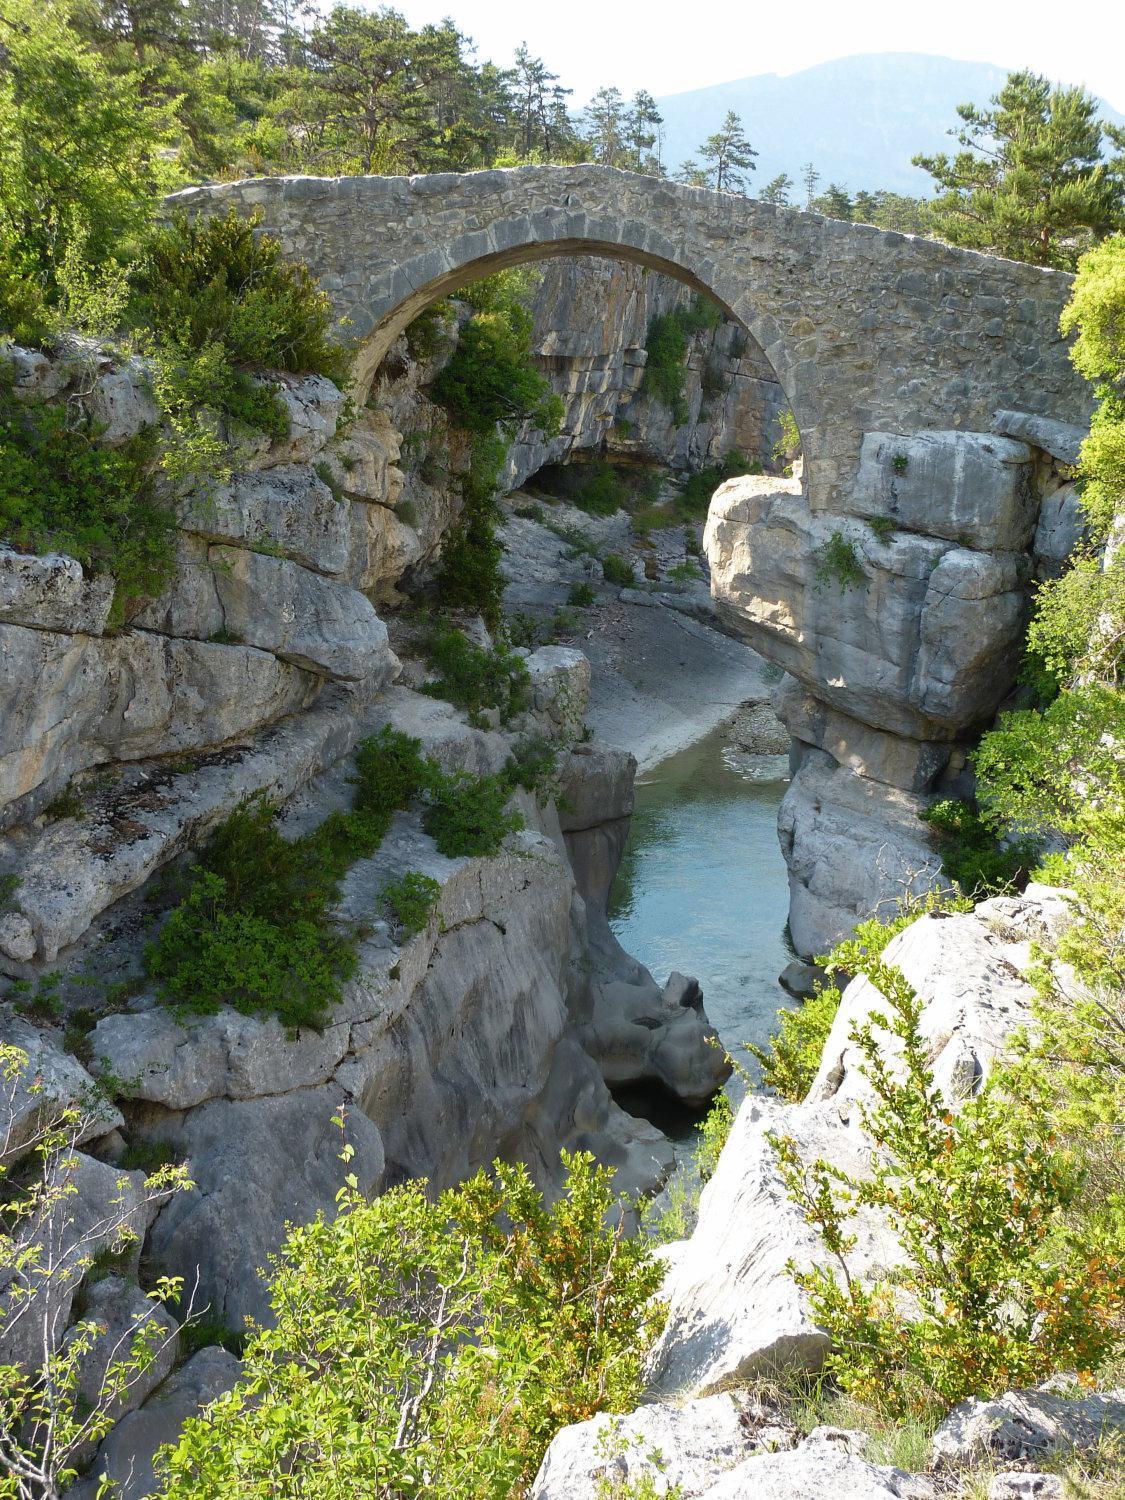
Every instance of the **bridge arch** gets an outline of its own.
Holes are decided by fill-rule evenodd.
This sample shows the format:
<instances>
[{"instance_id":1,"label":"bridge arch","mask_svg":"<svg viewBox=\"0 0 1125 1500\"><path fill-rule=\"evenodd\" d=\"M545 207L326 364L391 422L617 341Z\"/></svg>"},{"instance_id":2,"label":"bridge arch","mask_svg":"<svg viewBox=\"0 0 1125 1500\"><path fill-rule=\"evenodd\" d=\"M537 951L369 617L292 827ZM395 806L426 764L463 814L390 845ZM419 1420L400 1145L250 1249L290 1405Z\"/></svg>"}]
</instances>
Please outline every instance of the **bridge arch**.
<instances>
[{"instance_id":1,"label":"bridge arch","mask_svg":"<svg viewBox=\"0 0 1125 1500\"><path fill-rule=\"evenodd\" d=\"M184 190L168 201L189 211L256 211L289 252L303 258L328 292L357 346L353 385L362 397L392 340L425 305L469 282L506 266L568 253L606 255L662 271L711 296L758 341L779 378L801 430L809 500L814 509L835 509L846 496L866 430L986 428L1001 406L1078 422L1088 416L1088 394L1069 363L1057 322L1069 290L1069 276L905 236L604 167L543 167L410 177L288 178L253 179Z\"/></svg>"}]
</instances>

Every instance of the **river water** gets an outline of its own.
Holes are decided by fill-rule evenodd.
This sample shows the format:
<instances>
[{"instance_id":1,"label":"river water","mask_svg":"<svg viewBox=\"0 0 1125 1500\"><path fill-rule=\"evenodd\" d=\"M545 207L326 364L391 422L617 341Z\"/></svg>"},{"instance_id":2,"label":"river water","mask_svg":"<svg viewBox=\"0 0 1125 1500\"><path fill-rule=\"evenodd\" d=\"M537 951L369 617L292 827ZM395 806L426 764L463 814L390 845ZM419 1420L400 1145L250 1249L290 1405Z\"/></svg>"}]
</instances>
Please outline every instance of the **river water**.
<instances>
[{"instance_id":1,"label":"river water","mask_svg":"<svg viewBox=\"0 0 1125 1500\"><path fill-rule=\"evenodd\" d=\"M744 1043L765 1044L776 1027L776 1010L793 1003L776 979L793 955L786 936L788 893L786 867L777 841L777 808L786 789L787 757L749 756L727 744L727 731L721 728L639 777L629 838L610 903L610 925L626 950L641 960L662 984L673 969L696 976L702 985L706 1011L728 1051L757 1077L757 1068ZM657 1121L673 1135L688 1135L689 1121L662 1118ZM736 1078L729 1087L736 1096L743 1091Z\"/></svg>"}]
</instances>

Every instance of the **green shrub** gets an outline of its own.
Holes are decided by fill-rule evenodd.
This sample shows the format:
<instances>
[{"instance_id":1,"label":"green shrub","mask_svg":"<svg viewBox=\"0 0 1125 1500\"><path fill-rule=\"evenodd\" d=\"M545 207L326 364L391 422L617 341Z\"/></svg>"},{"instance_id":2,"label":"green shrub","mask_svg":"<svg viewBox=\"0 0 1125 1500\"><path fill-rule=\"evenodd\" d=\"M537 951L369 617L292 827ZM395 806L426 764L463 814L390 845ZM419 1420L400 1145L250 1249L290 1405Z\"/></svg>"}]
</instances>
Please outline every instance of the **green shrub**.
<instances>
[{"instance_id":1,"label":"green shrub","mask_svg":"<svg viewBox=\"0 0 1125 1500\"><path fill-rule=\"evenodd\" d=\"M16 269L0 245L0 334L23 346L41 347L49 343L53 330L53 323L40 285Z\"/></svg>"},{"instance_id":2,"label":"green shrub","mask_svg":"<svg viewBox=\"0 0 1125 1500\"><path fill-rule=\"evenodd\" d=\"M417 360L427 362L431 360L456 337L456 324L453 318L452 305L447 298L432 304L416 316L404 331L410 354Z\"/></svg>"},{"instance_id":3,"label":"green shrub","mask_svg":"<svg viewBox=\"0 0 1125 1500\"><path fill-rule=\"evenodd\" d=\"M353 862L376 852L397 809L408 806L432 770L421 761L417 742L388 729L361 742L356 753L357 776L353 810L333 814L309 835L287 841L277 829L273 810L261 794L247 800L221 825L180 881L179 899L145 953L145 968L162 998L188 1013L212 1014L224 1003L245 1014L276 1014L289 1030L322 1026L356 964L355 936L341 931L332 918L341 879Z\"/></svg>"},{"instance_id":4,"label":"green shrub","mask_svg":"<svg viewBox=\"0 0 1125 1500\"><path fill-rule=\"evenodd\" d=\"M646 360L641 390L665 406L672 413L674 424L681 425L688 419L689 411L684 392L687 346L684 326L681 318L673 313L654 317L649 324L646 339Z\"/></svg>"},{"instance_id":5,"label":"green shrub","mask_svg":"<svg viewBox=\"0 0 1125 1500\"><path fill-rule=\"evenodd\" d=\"M349 1174L333 1215L290 1230L272 1273L273 1326L253 1331L234 1393L188 1421L174 1448L161 1461L161 1494L172 1500L265 1492L278 1497L372 1496L442 1500L486 1500L525 1492L558 1428L601 1412L629 1411L640 1395L642 1362L663 1317L654 1297L662 1274L644 1237L626 1237L608 1172L587 1156L565 1157L567 1189L547 1207L523 1166L500 1164L432 1200L424 1183L406 1182L369 1201Z\"/></svg>"},{"instance_id":6,"label":"green shrub","mask_svg":"<svg viewBox=\"0 0 1125 1500\"><path fill-rule=\"evenodd\" d=\"M887 516L874 516L867 518L867 523L872 532L880 543L885 545L891 541L896 529L894 520Z\"/></svg>"},{"instance_id":7,"label":"green shrub","mask_svg":"<svg viewBox=\"0 0 1125 1500\"><path fill-rule=\"evenodd\" d=\"M491 435L499 424L510 436L523 421L529 421L547 437L559 432L563 414L562 403L530 361L531 315L516 301L496 308L475 314L463 328L455 352L432 385L432 398L444 406L458 425L479 436Z\"/></svg>"},{"instance_id":8,"label":"green shrub","mask_svg":"<svg viewBox=\"0 0 1125 1500\"><path fill-rule=\"evenodd\" d=\"M715 1097L699 1128L699 1141L696 1157L696 1163L701 1181L705 1183L713 1176L734 1120L734 1107L727 1093L721 1090Z\"/></svg>"},{"instance_id":9,"label":"green shrub","mask_svg":"<svg viewBox=\"0 0 1125 1500\"><path fill-rule=\"evenodd\" d=\"M1022 888L1039 853L1039 842L1027 838L1005 841L999 838L993 825L967 802L942 798L918 814L931 830L945 872L966 895L979 899L991 894Z\"/></svg>"},{"instance_id":10,"label":"green shrub","mask_svg":"<svg viewBox=\"0 0 1125 1500\"><path fill-rule=\"evenodd\" d=\"M567 604L574 607L587 608L595 604L596 600L596 592L589 583L584 581L573 584L568 594Z\"/></svg>"},{"instance_id":11,"label":"green shrub","mask_svg":"<svg viewBox=\"0 0 1125 1500\"><path fill-rule=\"evenodd\" d=\"M630 561L616 554L609 554L601 560L604 579L611 584L623 587L634 587L636 581L633 565Z\"/></svg>"},{"instance_id":12,"label":"green shrub","mask_svg":"<svg viewBox=\"0 0 1125 1500\"><path fill-rule=\"evenodd\" d=\"M837 530L814 553L815 560L814 571L815 586L818 590L833 582L838 583L842 590L864 583L866 576L854 543Z\"/></svg>"},{"instance_id":13,"label":"green shrub","mask_svg":"<svg viewBox=\"0 0 1125 1500\"><path fill-rule=\"evenodd\" d=\"M731 448L724 456L720 464L709 466L689 476L682 485L676 507L678 520L701 520L706 518L712 497L716 489L727 480L742 474L762 472L760 463L748 460L740 451Z\"/></svg>"},{"instance_id":14,"label":"green shrub","mask_svg":"<svg viewBox=\"0 0 1125 1500\"><path fill-rule=\"evenodd\" d=\"M430 637L425 647L430 666L440 674L436 680L425 684L422 690L429 695L442 698L469 713L471 718L478 718L484 709L497 709L504 724L529 707L529 674L523 658L502 645L487 649L477 646L459 631L451 627L443 627Z\"/></svg>"},{"instance_id":15,"label":"green shrub","mask_svg":"<svg viewBox=\"0 0 1125 1500\"><path fill-rule=\"evenodd\" d=\"M504 549L496 535L496 527L501 518L496 492L507 451L505 440L492 432L476 435L472 442L470 467L462 482L462 509L460 517L445 539L437 580L439 593L446 606L478 611L491 629L500 623L504 583L499 568Z\"/></svg>"},{"instance_id":16,"label":"green shrub","mask_svg":"<svg viewBox=\"0 0 1125 1500\"><path fill-rule=\"evenodd\" d=\"M476 777L464 771L445 773L434 767L431 771L426 788L427 806L423 816L423 826L434 840L440 852L449 857L494 855L498 852L505 836L524 827L522 818L516 811L506 811L513 787L507 777L502 775Z\"/></svg>"},{"instance_id":17,"label":"green shrub","mask_svg":"<svg viewBox=\"0 0 1125 1500\"><path fill-rule=\"evenodd\" d=\"M39 553L56 550L75 558L92 573L112 573L117 583L112 620L119 624L130 602L159 592L174 570L173 519L152 498L149 473L154 453L153 433L142 433L113 449L98 446L89 427L71 427L66 406L53 406L37 400L16 400L10 372L0 377L0 535L19 551Z\"/></svg>"},{"instance_id":18,"label":"green shrub","mask_svg":"<svg viewBox=\"0 0 1125 1500\"><path fill-rule=\"evenodd\" d=\"M512 787L519 786L534 794L540 802L554 798L556 791L557 748L550 738L542 734L532 734L519 741L505 768L505 776Z\"/></svg>"},{"instance_id":19,"label":"green shrub","mask_svg":"<svg viewBox=\"0 0 1125 1500\"><path fill-rule=\"evenodd\" d=\"M801 455L801 438L795 417L791 409L787 407L779 412L777 418L779 429L779 436L773 447L773 457L775 462L780 465L785 474L791 474L794 460Z\"/></svg>"},{"instance_id":20,"label":"green shrub","mask_svg":"<svg viewBox=\"0 0 1125 1500\"><path fill-rule=\"evenodd\" d=\"M671 582L678 587L683 587L692 582L699 581L702 575L698 566L694 561L688 559L672 567L668 572L668 577Z\"/></svg>"},{"instance_id":21,"label":"green shrub","mask_svg":"<svg viewBox=\"0 0 1125 1500\"><path fill-rule=\"evenodd\" d=\"M888 1014L873 1017L854 1034L875 1102L860 1105L862 1125L872 1144L870 1177L855 1178L824 1161L804 1163L792 1138L773 1139L787 1191L821 1238L829 1260L809 1271L789 1266L790 1276L809 1297L812 1315L833 1341L827 1367L845 1390L891 1414L950 1407L967 1396L989 1397L1013 1387L1033 1385L1061 1368L1089 1375L1116 1347L1123 1291L1113 1265L1072 1233L1065 1218L1079 1186L1073 1166L1056 1148L1048 1107L1050 1090L1041 1074L1026 1068L1015 1091L994 1074L980 1094L952 1113L929 1068L931 1044L919 1031L921 1005L899 972L879 964L871 976L888 1001ZM848 1271L849 1221L864 1208L887 1214L901 1242L904 1262L870 1284ZM898 1040L888 1052L885 1030Z\"/></svg>"},{"instance_id":22,"label":"green shrub","mask_svg":"<svg viewBox=\"0 0 1125 1500\"><path fill-rule=\"evenodd\" d=\"M175 216L167 225L153 230L132 279L134 294L132 314L138 326L152 328L160 342L177 351L200 351L217 346L234 372L256 369L319 374L342 384L348 375L347 350L334 339L331 303L303 262L284 259L279 240L259 231L260 215L242 217L232 208L223 216ZM245 388L236 379L232 385L245 395Z\"/></svg>"},{"instance_id":23,"label":"green shrub","mask_svg":"<svg viewBox=\"0 0 1125 1500\"><path fill-rule=\"evenodd\" d=\"M390 909L403 939L413 937L427 926L431 914L441 895L441 887L438 881L419 872L411 871L396 880L387 883L382 889L381 898Z\"/></svg>"},{"instance_id":24,"label":"green shrub","mask_svg":"<svg viewBox=\"0 0 1125 1500\"><path fill-rule=\"evenodd\" d=\"M836 986L818 986L815 993L796 1008L777 1010L778 1030L770 1040L768 1050L749 1043L748 1048L762 1066L762 1082L785 1100L800 1103L806 1096L819 1068L824 1048L840 1003L841 992Z\"/></svg>"},{"instance_id":25,"label":"green shrub","mask_svg":"<svg viewBox=\"0 0 1125 1500\"><path fill-rule=\"evenodd\" d=\"M613 514L620 510L628 497L628 489L622 483L615 469L607 464L583 466L584 472L583 478L571 497L574 504L588 514L606 516Z\"/></svg>"}]
</instances>

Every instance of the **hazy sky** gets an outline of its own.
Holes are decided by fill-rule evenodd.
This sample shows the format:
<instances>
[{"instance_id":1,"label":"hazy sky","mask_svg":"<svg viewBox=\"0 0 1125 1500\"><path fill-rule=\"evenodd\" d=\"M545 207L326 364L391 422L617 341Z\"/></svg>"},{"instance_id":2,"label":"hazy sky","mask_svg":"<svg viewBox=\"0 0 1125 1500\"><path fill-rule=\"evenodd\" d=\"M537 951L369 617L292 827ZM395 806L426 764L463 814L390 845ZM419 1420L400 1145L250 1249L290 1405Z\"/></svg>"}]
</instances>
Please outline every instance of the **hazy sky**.
<instances>
[{"instance_id":1,"label":"hazy sky","mask_svg":"<svg viewBox=\"0 0 1125 1500\"><path fill-rule=\"evenodd\" d=\"M573 103L580 106L602 84L614 84L627 94L642 86L659 96L762 73L791 73L828 59L864 52L921 52L1011 67L1028 66L1064 83L1082 83L1125 112L1125 3L1121 0L1065 0L872 0L677 0L551 0L391 0L414 25L448 16L477 43L478 58L506 64L521 39L574 89Z\"/></svg>"}]
</instances>

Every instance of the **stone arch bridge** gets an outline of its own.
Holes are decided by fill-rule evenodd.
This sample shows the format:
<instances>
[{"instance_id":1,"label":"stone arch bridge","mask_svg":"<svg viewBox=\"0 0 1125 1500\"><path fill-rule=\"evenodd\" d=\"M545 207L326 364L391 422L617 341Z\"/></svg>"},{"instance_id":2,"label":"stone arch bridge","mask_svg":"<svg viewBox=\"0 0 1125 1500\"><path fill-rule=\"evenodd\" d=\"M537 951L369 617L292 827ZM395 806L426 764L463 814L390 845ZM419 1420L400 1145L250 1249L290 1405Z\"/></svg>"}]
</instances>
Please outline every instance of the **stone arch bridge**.
<instances>
[{"instance_id":1,"label":"stone arch bridge","mask_svg":"<svg viewBox=\"0 0 1125 1500\"><path fill-rule=\"evenodd\" d=\"M777 702L794 738L794 777L779 819L792 887L791 931L800 952L820 951L883 898L933 883L939 868L916 815L937 792L964 790L965 749L1013 685L1033 571L1055 565L1078 524L1076 499L1067 479L1089 410L1088 391L1071 366L1057 323L1071 284L1066 275L885 231L606 168L547 166L406 178L262 178L184 190L169 203L188 212L250 211L316 274L356 343L355 388L364 397L383 354L412 318L431 302L505 266L571 252L619 257L672 275L714 298L761 345L786 394L801 432L805 467L801 478L732 480L714 499L705 539L717 603L731 624L785 671Z\"/></svg>"}]
</instances>

